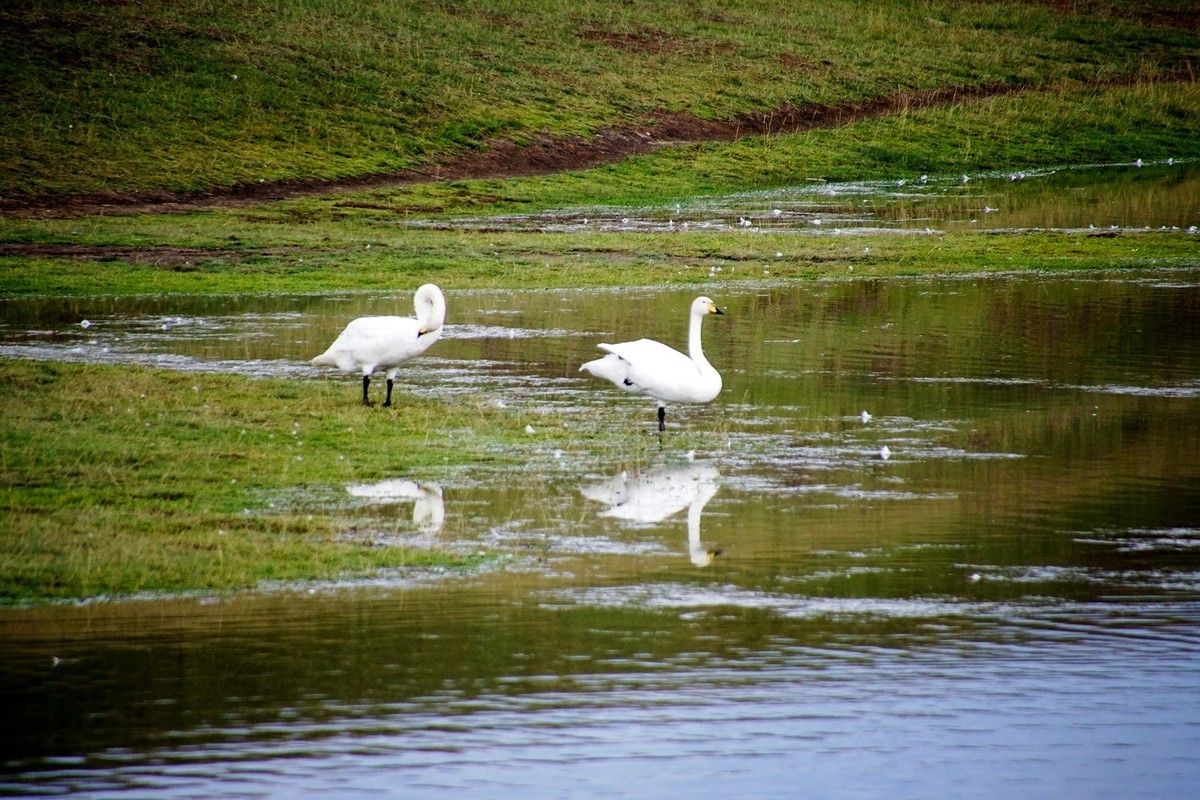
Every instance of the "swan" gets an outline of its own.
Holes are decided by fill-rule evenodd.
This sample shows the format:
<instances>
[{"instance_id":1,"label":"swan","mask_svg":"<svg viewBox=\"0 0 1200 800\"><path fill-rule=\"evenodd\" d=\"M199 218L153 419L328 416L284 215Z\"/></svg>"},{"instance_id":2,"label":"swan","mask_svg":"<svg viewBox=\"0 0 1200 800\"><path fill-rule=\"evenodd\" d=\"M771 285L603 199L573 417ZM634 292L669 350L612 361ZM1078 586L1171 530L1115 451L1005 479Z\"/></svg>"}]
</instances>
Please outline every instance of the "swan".
<instances>
[{"instance_id":1,"label":"swan","mask_svg":"<svg viewBox=\"0 0 1200 800\"><path fill-rule=\"evenodd\" d=\"M665 431L665 406L667 402L704 403L715 399L722 387L722 377L703 355L701 340L701 324L704 317L711 314L724 314L709 297L695 298L690 307L688 346L689 355L685 355L657 341L646 339L614 344L602 343L597 346L608 353L604 357L583 364L579 369L609 381L620 388L631 393L648 395L657 401L659 430Z\"/></svg>"},{"instance_id":2,"label":"swan","mask_svg":"<svg viewBox=\"0 0 1200 800\"><path fill-rule=\"evenodd\" d=\"M414 298L416 318L392 316L370 316L353 319L329 348L322 354L312 359L312 363L321 366L333 366L348 372L360 370L363 377L363 404L369 406L368 390L371 373L382 369L386 372L387 392L384 407L391 406L393 380L400 366L422 353L441 337L446 310L445 299L439 287L433 284L424 284L416 292Z\"/></svg>"}]
</instances>

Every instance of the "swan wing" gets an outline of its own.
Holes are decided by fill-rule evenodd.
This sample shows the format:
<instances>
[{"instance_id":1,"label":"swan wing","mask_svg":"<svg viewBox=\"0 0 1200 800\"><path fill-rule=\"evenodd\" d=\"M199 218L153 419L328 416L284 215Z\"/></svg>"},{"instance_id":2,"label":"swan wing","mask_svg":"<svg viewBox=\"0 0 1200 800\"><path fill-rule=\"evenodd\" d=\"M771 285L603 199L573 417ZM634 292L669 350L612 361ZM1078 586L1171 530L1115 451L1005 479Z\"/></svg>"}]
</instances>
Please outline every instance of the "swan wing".
<instances>
[{"instance_id":1,"label":"swan wing","mask_svg":"<svg viewBox=\"0 0 1200 800\"><path fill-rule=\"evenodd\" d=\"M711 399L720 391L720 377L711 369L708 374L688 356L655 340L643 339L635 341L613 344L600 344L600 348L608 352L625 364L624 379L629 382L628 390L649 395L660 401L695 402L704 402Z\"/></svg>"},{"instance_id":2,"label":"swan wing","mask_svg":"<svg viewBox=\"0 0 1200 800\"><path fill-rule=\"evenodd\" d=\"M351 321L326 352L313 359L313 364L335 366L345 371L362 370L369 372L379 368L394 368L422 353L440 336L440 329L420 336L421 325L416 319L396 316L359 317Z\"/></svg>"},{"instance_id":3,"label":"swan wing","mask_svg":"<svg viewBox=\"0 0 1200 800\"><path fill-rule=\"evenodd\" d=\"M650 339L639 340L612 344L602 343L598 345L600 349L618 356L633 364L666 363L681 359L690 363L690 359L682 353L660 342Z\"/></svg>"},{"instance_id":4,"label":"swan wing","mask_svg":"<svg viewBox=\"0 0 1200 800\"><path fill-rule=\"evenodd\" d=\"M580 369L611 382L626 391L639 394L650 393L645 378L652 373L651 364L660 364L678 358L690 361L676 351L654 340L645 339L613 344L601 343L597 347L606 352L606 356L583 364Z\"/></svg>"}]
</instances>

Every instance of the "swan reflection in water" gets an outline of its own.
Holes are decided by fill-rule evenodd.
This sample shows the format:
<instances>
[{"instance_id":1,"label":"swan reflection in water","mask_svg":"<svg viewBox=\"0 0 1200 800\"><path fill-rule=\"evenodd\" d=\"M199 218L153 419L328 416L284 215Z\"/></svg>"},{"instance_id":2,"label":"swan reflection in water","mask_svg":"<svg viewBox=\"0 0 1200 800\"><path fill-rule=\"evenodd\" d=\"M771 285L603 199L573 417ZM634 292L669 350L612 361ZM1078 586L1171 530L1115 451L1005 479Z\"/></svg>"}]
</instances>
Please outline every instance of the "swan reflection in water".
<instances>
[{"instance_id":1,"label":"swan reflection in water","mask_svg":"<svg viewBox=\"0 0 1200 800\"><path fill-rule=\"evenodd\" d=\"M609 506L600 515L638 524L651 524L660 522L687 508L689 553L692 562L698 566L708 565L722 551L706 548L700 541L700 521L703 508L718 491L719 470L711 464L695 463L677 467L663 466L632 475L625 471L605 481L584 487L580 490L586 498Z\"/></svg>"},{"instance_id":2,"label":"swan reflection in water","mask_svg":"<svg viewBox=\"0 0 1200 800\"><path fill-rule=\"evenodd\" d=\"M351 496L365 499L376 504L387 504L414 501L413 522L420 531L426 534L434 534L441 530L445 517L445 510L442 487L435 483L420 484L414 481L405 479L393 479L369 484L348 484L347 489Z\"/></svg>"}]
</instances>

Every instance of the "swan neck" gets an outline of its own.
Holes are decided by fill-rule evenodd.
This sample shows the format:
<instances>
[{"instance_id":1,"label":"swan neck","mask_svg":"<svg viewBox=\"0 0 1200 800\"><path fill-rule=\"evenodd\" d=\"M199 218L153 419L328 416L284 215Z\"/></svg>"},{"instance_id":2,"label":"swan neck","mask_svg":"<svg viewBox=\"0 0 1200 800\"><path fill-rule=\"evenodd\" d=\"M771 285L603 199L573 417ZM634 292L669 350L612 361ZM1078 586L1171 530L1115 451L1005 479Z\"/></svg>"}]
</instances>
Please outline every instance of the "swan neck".
<instances>
[{"instance_id":1,"label":"swan neck","mask_svg":"<svg viewBox=\"0 0 1200 800\"><path fill-rule=\"evenodd\" d=\"M704 314L693 313L690 318L688 343L689 347L689 355L694 362L703 367L708 367L710 366L702 350L702 340L701 331Z\"/></svg>"},{"instance_id":2,"label":"swan neck","mask_svg":"<svg viewBox=\"0 0 1200 800\"><path fill-rule=\"evenodd\" d=\"M422 328L431 332L440 329L444 323L445 311L445 304L441 296L433 293L427 293L416 299L416 317Z\"/></svg>"}]
</instances>

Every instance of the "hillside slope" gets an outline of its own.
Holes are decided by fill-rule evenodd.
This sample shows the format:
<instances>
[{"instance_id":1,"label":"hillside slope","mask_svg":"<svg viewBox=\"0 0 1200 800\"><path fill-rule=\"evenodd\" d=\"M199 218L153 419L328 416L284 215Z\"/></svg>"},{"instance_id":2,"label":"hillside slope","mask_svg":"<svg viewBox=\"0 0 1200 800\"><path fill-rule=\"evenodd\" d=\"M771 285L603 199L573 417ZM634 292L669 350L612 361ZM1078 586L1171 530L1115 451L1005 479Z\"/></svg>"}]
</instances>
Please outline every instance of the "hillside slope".
<instances>
[{"instance_id":1,"label":"hillside slope","mask_svg":"<svg viewBox=\"0 0 1200 800\"><path fill-rule=\"evenodd\" d=\"M1107 85L1186 76L1200 53L1191 3L1163 1L1142 4L1134 17L1107 3L980 2L885 2L748 0L734 6L718 0L664 6L658 3L434 2L283 0L255 5L226 0L179 4L144 0L42 0L0 9L0 98L7 123L0 131L0 194L9 204L83 195L177 199L219 191L238 196L415 178L548 171L604 163L672 141L771 133L1021 88L1083 84Z\"/></svg>"}]
</instances>

